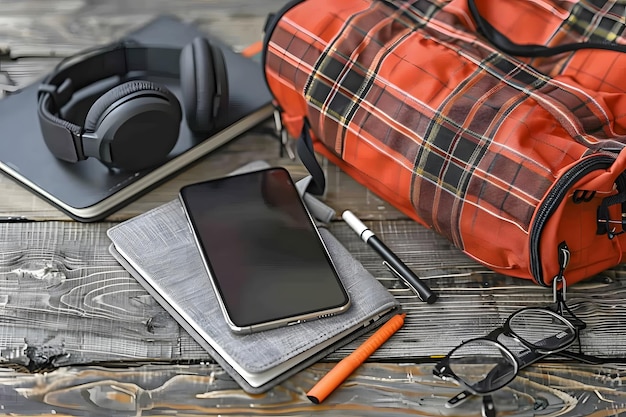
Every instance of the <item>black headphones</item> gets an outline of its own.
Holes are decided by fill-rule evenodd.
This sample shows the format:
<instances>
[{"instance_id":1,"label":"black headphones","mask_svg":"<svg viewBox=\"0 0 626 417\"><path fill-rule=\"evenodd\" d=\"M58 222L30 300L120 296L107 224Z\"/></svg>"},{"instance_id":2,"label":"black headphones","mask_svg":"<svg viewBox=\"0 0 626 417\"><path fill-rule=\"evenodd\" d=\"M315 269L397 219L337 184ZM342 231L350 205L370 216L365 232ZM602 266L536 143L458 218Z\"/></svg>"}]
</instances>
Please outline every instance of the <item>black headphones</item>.
<instances>
[{"instance_id":1,"label":"black headphones","mask_svg":"<svg viewBox=\"0 0 626 417\"><path fill-rule=\"evenodd\" d=\"M41 130L47 147L59 159L74 163L94 156L109 167L135 171L162 163L177 142L182 116L181 106L175 95L162 85L144 80L129 81L116 86L100 96L90 107L82 127L63 118L60 110L71 101L74 93L97 82L113 77L129 79L149 75L180 79L185 116L189 129L197 133L210 132L223 117L228 107L228 78L222 49L204 38L196 38L182 49L153 47L124 43L88 51L64 61L40 84L38 94L38 114Z\"/></svg>"}]
</instances>

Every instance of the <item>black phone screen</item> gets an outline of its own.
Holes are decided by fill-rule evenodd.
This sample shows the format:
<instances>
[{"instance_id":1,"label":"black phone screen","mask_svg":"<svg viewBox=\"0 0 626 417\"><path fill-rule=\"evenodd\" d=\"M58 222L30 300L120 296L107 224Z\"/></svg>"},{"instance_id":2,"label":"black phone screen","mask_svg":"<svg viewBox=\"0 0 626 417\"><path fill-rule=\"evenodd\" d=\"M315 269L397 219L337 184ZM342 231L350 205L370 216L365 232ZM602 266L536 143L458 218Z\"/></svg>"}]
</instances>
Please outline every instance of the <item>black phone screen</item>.
<instances>
[{"instance_id":1,"label":"black phone screen","mask_svg":"<svg viewBox=\"0 0 626 417\"><path fill-rule=\"evenodd\" d=\"M248 327L270 322L299 319L322 312L330 313L349 304L349 298L339 278L326 249L287 171L281 167L263 170L190 185L181 189L180 196L198 245L228 317L235 326Z\"/></svg>"}]
</instances>

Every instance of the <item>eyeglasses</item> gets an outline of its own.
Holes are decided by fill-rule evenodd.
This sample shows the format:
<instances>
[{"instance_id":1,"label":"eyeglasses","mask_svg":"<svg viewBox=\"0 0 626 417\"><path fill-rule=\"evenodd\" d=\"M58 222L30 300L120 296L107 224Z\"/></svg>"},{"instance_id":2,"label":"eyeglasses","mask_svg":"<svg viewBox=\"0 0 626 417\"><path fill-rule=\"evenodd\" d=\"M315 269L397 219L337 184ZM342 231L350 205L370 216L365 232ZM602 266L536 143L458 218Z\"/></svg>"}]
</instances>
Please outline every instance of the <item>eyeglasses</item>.
<instances>
[{"instance_id":1,"label":"eyeglasses","mask_svg":"<svg viewBox=\"0 0 626 417\"><path fill-rule=\"evenodd\" d=\"M550 355L556 354L590 363L603 363L602 359L576 352L565 350L579 339L579 331L585 328L586 324L576 316L565 303L565 281L554 283L555 309L530 307L519 310L511 314L503 325L485 336L466 341L451 351L435 367L432 373L445 380L452 380L464 387L464 391L451 398L446 405L452 407L457 405L473 395L483 396L483 416L495 416L495 407L489 394L509 384L516 376L520 370ZM568 314L572 319L565 318L564 313Z\"/></svg>"},{"instance_id":2,"label":"eyeglasses","mask_svg":"<svg viewBox=\"0 0 626 417\"><path fill-rule=\"evenodd\" d=\"M443 379L451 379L459 383L475 394L488 394L505 386L513 380L521 368L546 356L566 349L577 339L578 329L568 320L556 312L547 308L525 308L513 313L500 328L494 330L484 337L475 338L464 342L453 350L435 366L434 373ZM499 339L501 335L506 336L521 344L522 352L515 353Z\"/></svg>"}]
</instances>

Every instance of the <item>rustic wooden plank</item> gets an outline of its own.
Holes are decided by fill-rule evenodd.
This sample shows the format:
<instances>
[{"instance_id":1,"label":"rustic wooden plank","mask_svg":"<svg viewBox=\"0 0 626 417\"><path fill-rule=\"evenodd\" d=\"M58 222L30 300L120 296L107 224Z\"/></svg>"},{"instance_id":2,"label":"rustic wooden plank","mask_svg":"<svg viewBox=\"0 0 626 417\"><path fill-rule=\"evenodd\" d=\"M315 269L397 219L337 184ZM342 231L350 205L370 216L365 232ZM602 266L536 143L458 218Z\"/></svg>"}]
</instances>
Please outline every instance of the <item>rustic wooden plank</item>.
<instances>
[{"instance_id":1,"label":"rustic wooden plank","mask_svg":"<svg viewBox=\"0 0 626 417\"><path fill-rule=\"evenodd\" d=\"M5 362L24 366L32 370L102 361L127 360L209 360L208 356L109 254L106 231L113 223L80 224L73 222L0 223L0 302L0 358ZM346 246L399 300L408 314L406 323L393 340L373 355L373 359L402 360L406 358L421 359L444 354L463 340L485 334L502 323L510 313L524 306L542 306L551 304L551 291L526 281L490 273L467 258L437 235L411 221L396 221L393 234L397 239L386 239L429 284L442 298L432 306L421 302L382 266L379 257L342 222L333 222L329 227ZM581 339L584 351L591 354L626 357L626 312L624 308L624 268L620 267L607 274L570 287L569 303L576 314L589 324ZM387 222L368 222L382 238L390 237ZM340 358L355 348L361 339L336 352L331 358Z\"/></svg>"},{"instance_id":2,"label":"rustic wooden plank","mask_svg":"<svg viewBox=\"0 0 626 417\"><path fill-rule=\"evenodd\" d=\"M187 22L196 24L210 34L217 35L235 48L243 47L259 39L267 14L278 10L285 4L283 0L260 0L252 2L245 0L230 0L226 2L215 0L179 0L175 2L164 0L152 0L148 3L135 1L113 0L102 2L79 0L59 0L52 2L45 0L14 1L2 0L0 4L0 45L10 45L11 56L65 56L86 47L108 42L120 37L127 32L143 25L158 14L173 14Z\"/></svg>"},{"instance_id":3,"label":"rustic wooden plank","mask_svg":"<svg viewBox=\"0 0 626 417\"><path fill-rule=\"evenodd\" d=\"M305 396L306 391L329 370L332 364L319 363L291 378L264 395L245 394L218 366L207 364L174 366L158 364L121 368L91 367L70 367L45 374L14 374L0 369L0 406L3 412L16 416L52 415L172 415L183 416L212 415L274 415L306 416L313 414L323 416L403 416L407 414L425 416L439 415L480 416L480 401L475 397L456 409L445 409L445 401L459 391L455 385L439 380L432 375L431 365L409 364L365 364L320 405L313 405ZM499 415L514 416L548 415L557 416L594 416L617 415L626 411L626 393L623 384L625 368L621 367L557 366L547 363L522 372L510 386L493 394Z\"/></svg>"},{"instance_id":4,"label":"rustic wooden plank","mask_svg":"<svg viewBox=\"0 0 626 417\"><path fill-rule=\"evenodd\" d=\"M95 45L111 42L144 25L159 14L175 15L184 22L194 24L207 34L220 38L237 51L261 39L263 27L269 12L277 11L285 2L279 0L265 0L251 3L245 0L235 0L224 3L213 0L197 1L192 0L166 1L151 1L149 8L138 2L117 0L102 2L88 2L79 0L43 1L30 1L18 2L2 0L0 4L0 71L9 81L0 78L0 91L6 90L10 91L33 82L52 69L60 59Z\"/></svg>"}]
</instances>

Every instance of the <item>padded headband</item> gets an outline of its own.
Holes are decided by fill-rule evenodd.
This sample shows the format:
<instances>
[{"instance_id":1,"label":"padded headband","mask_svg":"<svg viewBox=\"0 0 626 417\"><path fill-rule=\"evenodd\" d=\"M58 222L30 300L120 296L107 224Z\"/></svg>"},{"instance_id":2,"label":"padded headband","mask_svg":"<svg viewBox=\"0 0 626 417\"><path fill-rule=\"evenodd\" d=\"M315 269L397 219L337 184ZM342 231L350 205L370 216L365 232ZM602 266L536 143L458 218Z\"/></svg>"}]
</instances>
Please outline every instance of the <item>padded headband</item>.
<instances>
[{"instance_id":1,"label":"padded headband","mask_svg":"<svg viewBox=\"0 0 626 417\"><path fill-rule=\"evenodd\" d=\"M58 157L69 162L76 162L86 158L82 150L81 137L84 128L58 117L61 108L70 102L74 93L99 81L114 77L125 77L135 73L142 76L149 75L173 78L178 78L180 74L179 61L180 49L141 46L133 43L122 42L115 45L93 49L61 61L50 75L41 82L38 93L38 117L45 141L50 150Z\"/></svg>"}]
</instances>

